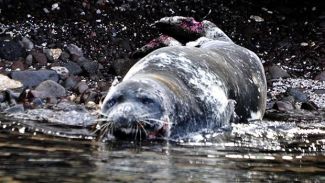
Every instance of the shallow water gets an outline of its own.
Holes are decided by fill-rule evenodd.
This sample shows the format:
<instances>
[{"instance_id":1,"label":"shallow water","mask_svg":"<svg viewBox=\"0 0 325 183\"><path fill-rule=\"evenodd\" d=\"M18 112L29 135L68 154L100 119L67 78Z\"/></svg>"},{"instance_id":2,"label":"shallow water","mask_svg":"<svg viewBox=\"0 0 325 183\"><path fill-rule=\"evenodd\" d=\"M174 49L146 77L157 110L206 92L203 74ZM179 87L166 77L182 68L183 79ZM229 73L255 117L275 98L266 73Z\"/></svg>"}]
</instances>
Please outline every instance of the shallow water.
<instances>
[{"instance_id":1,"label":"shallow water","mask_svg":"<svg viewBox=\"0 0 325 183\"><path fill-rule=\"evenodd\" d=\"M63 126L57 125L51 126L51 133L32 130L27 130L38 125L35 121L21 120L17 121L1 117L0 144L0 182L143 182L271 182L291 182L295 181L308 182L325 182L325 121L311 121L306 122L288 121L284 122L272 121L253 122L249 124L233 124L231 131L212 134L208 141L203 140L195 142L144 142L140 144L132 142L104 143L86 139L87 134L83 128L76 128L63 131ZM54 132L61 128L60 135Z\"/></svg>"}]
</instances>

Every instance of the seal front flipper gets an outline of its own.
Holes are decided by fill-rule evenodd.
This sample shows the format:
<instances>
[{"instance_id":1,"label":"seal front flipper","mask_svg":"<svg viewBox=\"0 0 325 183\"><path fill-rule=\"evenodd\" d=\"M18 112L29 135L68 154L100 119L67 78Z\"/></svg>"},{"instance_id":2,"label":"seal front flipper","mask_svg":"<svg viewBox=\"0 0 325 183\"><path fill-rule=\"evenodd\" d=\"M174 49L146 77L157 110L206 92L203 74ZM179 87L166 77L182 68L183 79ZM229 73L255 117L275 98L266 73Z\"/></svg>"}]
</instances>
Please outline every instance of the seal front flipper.
<instances>
[{"instance_id":1,"label":"seal front flipper","mask_svg":"<svg viewBox=\"0 0 325 183\"><path fill-rule=\"evenodd\" d=\"M170 46L182 46L182 44L178 41L172 37L166 35L162 35L152 40L148 43L142 47L138 49L134 52L132 53L131 58L136 59L141 58L153 51L160 48Z\"/></svg>"},{"instance_id":2,"label":"seal front flipper","mask_svg":"<svg viewBox=\"0 0 325 183\"><path fill-rule=\"evenodd\" d=\"M219 28L213 23L209 21L205 20L201 22L195 20L194 18L190 17L175 16L173 17L165 17L155 22L155 26L160 29L161 32L165 34L175 38L184 44L190 41L193 41L201 37L205 37L213 40L217 40L229 42L233 43L233 41Z\"/></svg>"}]
</instances>

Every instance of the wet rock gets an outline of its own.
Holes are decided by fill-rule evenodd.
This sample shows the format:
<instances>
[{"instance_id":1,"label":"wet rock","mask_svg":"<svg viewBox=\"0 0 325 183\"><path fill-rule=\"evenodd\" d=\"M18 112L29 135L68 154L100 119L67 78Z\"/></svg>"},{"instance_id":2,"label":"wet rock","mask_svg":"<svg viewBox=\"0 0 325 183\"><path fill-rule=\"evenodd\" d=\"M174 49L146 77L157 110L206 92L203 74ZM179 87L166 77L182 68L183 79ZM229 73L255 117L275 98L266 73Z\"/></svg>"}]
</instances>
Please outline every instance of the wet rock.
<instances>
[{"instance_id":1,"label":"wet rock","mask_svg":"<svg viewBox=\"0 0 325 183\"><path fill-rule=\"evenodd\" d=\"M57 71L49 70L36 70L38 71L30 70L27 70L23 71L14 71L9 74L9 77L22 83L24 87L30 88L34 87L38 85L42 82L46 80L52 80L56 82L58 82L59 78L59 75L55 72Z\"/></svg>"},{"instance_id":2,"label":"wet rock","mask_svg":"<svg viewBox=\"0 0 325 183\"><path fill-rule=\"evenodd\" d=\"M294 98L296 102L307 102L308 100L308 98L306 94L302 92L304 91L303 90L298 88L288 88L287 93Z\"/></svg>"},{"instance_id":3,"label":"wet rock","mask_svg":"<svg viewBox=\"0 0 325 183\"><path fill-rule=\"evenodd\" d=\"M53 61L58 60L62 53L62 50L58 48L54 49L43 49L43 51L47 57L49 59L47 60Z\"/></svg>"},{"instance_id":4,"label":"wet rock","mask_svg":"<svg viewBox=\"0 0 325 183\"><path fill-rule=\"evenodd\" d=\"M25 67L23 62L21 59L15 62L14 61L11 67L12 70L25 70Z\"/></svg>"},{"instance_id":5,"label":"wet rock","mask_svg":"<svg viewBox=\"0 0 325 183\"><path fill-rule=\"evenodd\" d=\"M95 103L99 101L98 95L97 92L92 91L90 90L86 90L86 91L82 93L80 101L82 103L88 104L86 103L90 102L94 102Z\"/></svg>"},{"instance_id":6,"label":"wet rock","mask_svg":"<svg viewBox=\"0 0 325 183\"><path fill-rule=\"evenodd\" d=\"M85 92L85 91L89 89L89 88L86 82L85 81L81 81L77 84L76 88L77 86L77 90L79 94L81 94Z\"/></svg>"},{"instance_id":7,"label":"wet rock","mask_svg":"<svg viewBox=\"0 0 325 183\"><path fill-rule=\"evenodd\" d=\"M31 103L32 107L35 108L39 108L44 106L45 104L45 102L40 98L34 98Z\"/></svg>"},{"instance_id":8,"label":"wet rock","mask_svg":"<svg viewBox=\"0 0 325 183\"><path fill-rule=\"evenodd\" d=\"M21 45L17 42L13 41L1 41L0 39L0 58L10 61L14 61L18 60L19 57L24 57L25 55L25 51Z\"/></svg>"},{"instance_id":9,"label":"wet rock","mask_svg":"<svg viewBox=\"0 0 325 183\"><path fill-rule=\"evenodd\" d=\"M316 94L325 94L325 89L315 89L313 92Z\"/></svg>"},{"instance_id":10,"label":"wet rock","mask_svg":"<svg viewBox=\"0 0 325 183\"><path fill-rule=\"evenodd\" d=\"M294 108L293 104L289 101L276 101L273 107L273 108L278 110L281 111L286 112L284 111L289 111L294 110Z\"/></svg>"},{"instance_id":11,"label":"wet rock","mask_svg":"<svg viewBox=\"0 0 325 183\"><path fill-rule=\"evenodd\" d=\"M59 59L61 59L63 61L68 61L70 57L69 53L68 53L64 51L63 51L60 56Z\"/></svg>"},{"instance_id":12,"label":"wet rock","mask_svg":"<svg viewBox=\"0 0 325 183\"><path fill-rule=\"evenodd\" d=\"M313 102L311 101L306 102L302 103L301 108L302 109L311 111L315 111L318 110L318 106Z\"/></svg>"},{"instance_id":13,"label":"wet rock","mask_svg":"<svg viewBox=\"0 0 325 183\"><path fill-rule=\"evenodd\" d=\"M68 90L75 88L80 80L74 76L72 76L68 77L63 83L63 86Z\"/></svg>"},{"instance_id":14,"label":"wet rock","mask_svg":"<svg viewBox=\"0 0 325 183\"><path fill-rule=\"evenodd\" d=\"M32 93L34 97L39 98L55 98L62 97L66 96L66 92L65 88L56 82L55 82L51 80L46 80L41 83L33 90L30 92Z\"/></svg>"},{"instance_id":15,"label":"wet rock","mask_svg":"<svg viewBox=\"0 0 325 183\"><path fill-rule=\"evenodd\" d=\"M22 87L24 85L21 82L11 79L8 77L4 75L0 74L0 91L4 91L8 89L13 89Z\"/></svg>"},{"instance_id":16,"label":"wet rock","mask_svg":"<svg viewBox=\"0 0 325 183\"><path fill-rule=\"evenodd\" d=\"M322 72L315 77L315 80L324 81L325 81L325 71Z\"/></svg>"},{"instance_id":17,"label":"wet rock","mask_svg":"<svg viewBox=\"0 0 325 183\"><path fill-rule=\"evenodd\" d=\"M275 66L270 66L268 69L269 73L268 71L270 79L276 79L285 78L289 78L290 76L287 72L280 67L281 66L273 65Z\"/></svg>"},{"instance_id":18,"label":"wet rock","mask_svg":"<svg viewBox=\"0 0 325 183\"><path fill-rule=\"evenodd\" d=\"M125 59L117 59L117 60L113 62L112 66L116 74L117 75L124 76L135 63L135 60L130 60L132 59L123 58Z\"/></svg>"},{"instance_id":19,"label":"wet rock","mask_svg":"<svg viewBox=\"0 0 325 183\"><path fill-rule=\"evenodd\" d=\"M47 58L45 54L40 52L34 51L33 50L32 55L37 63L41 66L46 66L47 64Z\"/></svg>"},{"instance_id":20,"label":"wet rock","mask_svg":"<svg viewBox=\"0 0 325 183\"><path fill-rule=\"evenodd\" d=\"M68 69L70 74L73 75L77 75L81 73L82 73L82 69L77 63L69 61L69 62L63 64L63 66L67 68Z\"/></svg>"},{"instance_id":21,"label":"wet rock","mask_svg":"<svg viewBox=\"0 0 325 183\"><path fill-rule=\"evenodd\" d=\"M23 104L18 104L16 105L15 105L9 108L4 111L6 113L15 113L24 112L24 108Z\"/></svg>"},{"instance_id":22,"label":"wet rock","mask_svg":"<svg viewBox=\"0 0 325 183\"><path fill-rule=\"evenodd\" d=\"M23 47L28 51L30 51L34 48L34 44L33 43L29 38L25 37L24 36L20 42Z\"/></svg>"},{"instance_id":23,"label":"wet rock","mask_svg":"<svg viewBox=\"0 0 325 183\"><path fill-rule=\"evenodd\" d=\"M51 67L51 69L57 72L61 78L62 79L66 79L69 75L69 71L66 67L54 66L56 67Z\"/></svg>"},{"instance_id":24,"label":"wet rock","mask_svg":"<svg viewBox=\"0 0 325 183\"><path fill-rule=\"evenodd\" d=\"M33 61L33 57L30 53L26 58L25 61L26 65L30 66L31 64L32 66Z\"/></svg>"},{"instance_id":25,"label":"wet rock","mask_svg":"<svg viewBox=\"0 0 325 183\"><path fill-rule=\"evenodd\" d=\"M82 67L82 68L89 76L93 76L97 73L99 68L99 64L96 62L84 62L81 67Z\"/></svg>"},{"instance_id":26,"label":"wet rock","mask_svg":"<svg viewBox=\"0 0 325 183\"><path fill-rule=\"evenodd\" d=\"M70 54L78 57L83 57L83 53L82 49L77 46L74 44L69 44L67 47L68 50Z\"/></svg>"}]
</instances>

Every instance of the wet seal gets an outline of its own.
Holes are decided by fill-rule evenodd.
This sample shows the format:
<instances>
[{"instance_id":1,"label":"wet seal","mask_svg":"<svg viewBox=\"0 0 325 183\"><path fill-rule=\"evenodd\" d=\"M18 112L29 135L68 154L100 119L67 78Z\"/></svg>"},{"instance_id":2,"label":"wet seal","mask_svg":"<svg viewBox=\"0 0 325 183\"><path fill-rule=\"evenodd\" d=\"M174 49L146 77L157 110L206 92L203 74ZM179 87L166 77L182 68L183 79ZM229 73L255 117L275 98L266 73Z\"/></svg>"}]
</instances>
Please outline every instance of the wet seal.
<instances>
[{"instance_id":1,"label":"wet seal","mask_svg":"<svg viewBox=\"0 0 325 183\"><path fill-rule=\"evenodd\" d=\"M184 29L184 27L191 31L203 35L195 41L189 42L185 46L175 45L157 49L138 61L128 72L121 82L111 87L102 104L101 111L104 117L97 127L102 137L107 136L117 139L179 139L191 133L204 132L212 132L222 127L227 127L232 122L246 122L252 120L261 120L264 114L266 106L266 81L263 66L257 55L251 51L236 44L222 31L215 25L209 21L197 22L192 18L182 17L168 17L160 20L160 22ZM184 26L184 22L190 24Z\"/></svg>"}]
</instances>

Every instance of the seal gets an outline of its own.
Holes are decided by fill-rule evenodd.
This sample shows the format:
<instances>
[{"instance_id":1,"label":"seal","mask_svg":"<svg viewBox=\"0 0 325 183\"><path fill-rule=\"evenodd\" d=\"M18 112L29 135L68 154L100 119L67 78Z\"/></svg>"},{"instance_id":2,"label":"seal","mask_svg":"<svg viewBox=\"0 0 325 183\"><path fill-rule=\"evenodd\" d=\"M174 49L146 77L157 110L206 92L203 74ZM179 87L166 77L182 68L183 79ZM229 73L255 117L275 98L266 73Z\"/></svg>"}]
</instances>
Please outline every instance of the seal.
<instances>
[{"instance_id":1,"label":"seal","mask_svg":"<svg viewBox=\"0 0 325 183\"><path fill-rule=\"evenodd\" d=\"M102 134L112 136L119 139L154 139L161 138L179 139L186 136L190 133L205 132L212 132L222 127L228 126L232 122L246 122L252 120L262 120L266 106L266 81L263 67L261 61L255 53L234 43L228 36L212 23L207 21L209 30L204 30L202 37L183 46L176 45L160 48L150 53L136 63L128 72L120 83L111 87L103 102L101 109L105 121L99 128ZM183 17L169 17L159 20L168 24L179 25L184 20L189 22L195 19ZM191 25L197 26L194 21ZM206 27L203 23L199 25Z\"/></svg>"}]
</instances>

